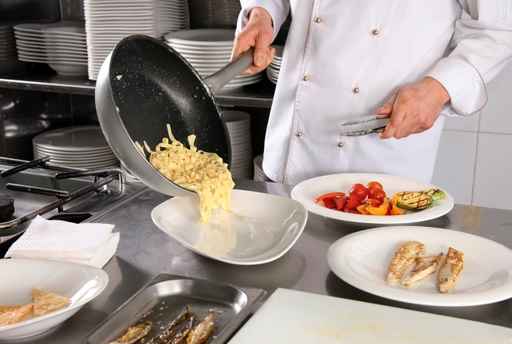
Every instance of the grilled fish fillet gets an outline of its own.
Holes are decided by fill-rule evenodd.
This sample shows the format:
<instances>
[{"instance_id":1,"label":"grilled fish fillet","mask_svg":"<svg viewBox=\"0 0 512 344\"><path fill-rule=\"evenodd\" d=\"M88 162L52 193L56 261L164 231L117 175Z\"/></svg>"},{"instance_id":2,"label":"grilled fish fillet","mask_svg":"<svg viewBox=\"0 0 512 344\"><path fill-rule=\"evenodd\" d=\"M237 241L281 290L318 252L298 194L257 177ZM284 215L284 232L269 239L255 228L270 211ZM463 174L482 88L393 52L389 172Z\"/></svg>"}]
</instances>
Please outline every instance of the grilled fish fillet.
<instances>
[{"instance_id":1,"label":"grilled fish fillet","mask_svg":"<svg viewBox=\"0 0 512 344\"><path fill-rule=\"evenodd\" d=\"M388 268L387 282L392 285L399 284L406 272L414 265L416 257L417 258L425 252L425 246L420 242L414 241L410 241L403 244L396 250L393 258Z\"/></svg>"},{"instance_id":2,"label":"grilled fish fillet","mask_svg":"<svg viewBox=\"0 0 512 344\"><path fill-rule=\"evenodd\" d=\"M437 271L439 267L441 261L443 257L442 253L436 256L422 257L415 258L415 265L413 269L402 281L402 286L409 288L413 287Z\"/></svg>"},{"instance_id":3,"label":"grilled fish fillet","mask_svg":"<svg viewBox=\"0 0 512 344\"><path fill-rule=\"evenodd\" d=\"M447 293L453 290L459 278L464 266L464 253L455 249L450 247L446 256L442 261L440 268L438 272L437 280L438 288L441 293Z\"/></svg>"}]
</instances>

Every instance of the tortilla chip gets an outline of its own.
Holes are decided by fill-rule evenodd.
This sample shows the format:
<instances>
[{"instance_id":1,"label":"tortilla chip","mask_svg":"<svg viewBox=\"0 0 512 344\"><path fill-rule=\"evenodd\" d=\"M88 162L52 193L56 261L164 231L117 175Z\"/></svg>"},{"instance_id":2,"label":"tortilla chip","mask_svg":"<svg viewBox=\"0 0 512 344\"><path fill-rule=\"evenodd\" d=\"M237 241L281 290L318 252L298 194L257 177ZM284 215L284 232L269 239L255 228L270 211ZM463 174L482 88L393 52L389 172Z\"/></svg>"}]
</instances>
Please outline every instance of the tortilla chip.
<instances>
[{"instance_id":1,"label":"tortilla chip","mask_svg":"<svg viewBox=\"0 0 512 344\"><path fill-rule=\"evenodd\" d=\"M46 314L51 313L66 307L70 304L70 300L66 297L53 293L34 288L32 290L32 298L34 305L34 316L41 316Z\"/></svg>"},{"instance_id":2,"label":"tortilla chip","mask_svg":"<svg viewBox=\"0 0 512 344\"><path fill-rule=\"evenodd\" d=\"M15 324L28 319L33 315L33 304L28 304L26 305L0 306L0 326L10 325Z\"/></svg>"}]
</instances>

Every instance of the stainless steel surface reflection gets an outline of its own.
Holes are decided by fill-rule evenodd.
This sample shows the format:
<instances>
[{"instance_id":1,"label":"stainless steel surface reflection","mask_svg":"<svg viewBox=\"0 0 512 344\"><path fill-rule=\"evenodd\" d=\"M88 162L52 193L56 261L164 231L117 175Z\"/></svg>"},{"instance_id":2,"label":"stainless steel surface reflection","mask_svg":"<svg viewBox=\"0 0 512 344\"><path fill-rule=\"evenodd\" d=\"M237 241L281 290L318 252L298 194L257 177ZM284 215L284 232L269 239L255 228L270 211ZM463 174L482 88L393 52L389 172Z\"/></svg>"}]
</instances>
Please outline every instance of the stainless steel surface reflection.
<instances>
[{"instance_id":1,"label":"stainless steel surface reflection","mask_svg":"<svg viewBox=\"0 0 512 344\"><path fill-rule=\"evenodd\" d=\"M30 340L33 344L46 343L59 344L80 342L86 338L87 334L115 309L155 276L161 273L169 273L264 289L271 291L278 287L287 288L434 313L485 322L512 328L512 300L485 306L458 308L443 308L409 305L384 299L365 293L346 284L329 271L326 260L326 254L330 245L342 236L369 227L351 225L333 221L311 214L305 232L292 249L283 257L275 262L260 266L242 267L228 265L201 257L184 248L154 226L150 218L151 209L169 197L152 191L147 191L111 212L90 220L116 224L116 230L121 231L121 240L117 255L106 267L111 282L106 291L56 331L38 340ZM455 229L489 238L512 248L512 211L463 206L457 206L449 215L420 225ZM247 182L240 182L237 188L288 196L290 188L284 185Z\"/></svg>"}]
</instances>

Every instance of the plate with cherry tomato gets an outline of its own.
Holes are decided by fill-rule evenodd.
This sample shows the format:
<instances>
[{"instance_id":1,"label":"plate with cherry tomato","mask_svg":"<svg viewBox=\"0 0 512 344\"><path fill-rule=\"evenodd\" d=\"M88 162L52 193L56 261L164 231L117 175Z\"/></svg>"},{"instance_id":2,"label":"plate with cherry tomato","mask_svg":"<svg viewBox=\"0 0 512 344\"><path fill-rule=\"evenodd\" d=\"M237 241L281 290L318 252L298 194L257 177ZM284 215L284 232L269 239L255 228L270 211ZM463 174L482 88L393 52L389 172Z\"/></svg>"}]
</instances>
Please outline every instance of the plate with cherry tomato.
<instances>
[{"instance_id":1,"label":"plate with cherry tomato","mask_svg":"<svg viewBox=\"0 0 512 344\"><path fill-rule=\"evenodd\" d=\"M403 177L380 174L364 174L347 173L323 176L307 180L294 187L291 194L292 198L300 202L311 212L325 217L348 222L374 224L408 224L431 220L442 216L450 212L454 206L454 198L445 191L433 185L425 184Z\"/></svg>"}]
</instances>

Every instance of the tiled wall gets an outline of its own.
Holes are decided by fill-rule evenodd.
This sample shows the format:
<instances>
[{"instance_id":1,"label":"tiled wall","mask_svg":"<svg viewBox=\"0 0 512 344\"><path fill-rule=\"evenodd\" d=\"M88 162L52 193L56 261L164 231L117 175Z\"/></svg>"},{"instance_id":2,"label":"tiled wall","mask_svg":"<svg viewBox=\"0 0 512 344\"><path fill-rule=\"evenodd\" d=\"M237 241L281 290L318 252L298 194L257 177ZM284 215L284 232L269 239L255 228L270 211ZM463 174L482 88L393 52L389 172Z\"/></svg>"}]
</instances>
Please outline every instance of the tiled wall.
<instances>
[{"instance_id":1,"label":"tiled wall","mask_svg":"<svg viewBox=\"0 0 512 344\"><path fill-rule=\"evenodd\" d=\"M470 204L487 207L507 209L512 209L512 63L488 86L489 96L488 104L479 116L468 118L452 118L448 119L443 135L433 182L438 185L445 188L454 195L457 203Z\"/></svg>"}]
</instances>

